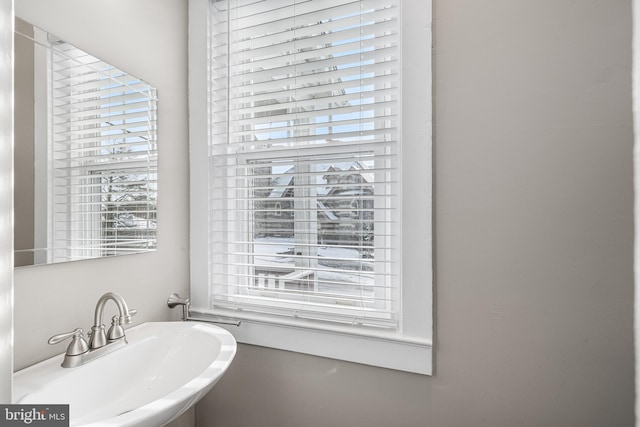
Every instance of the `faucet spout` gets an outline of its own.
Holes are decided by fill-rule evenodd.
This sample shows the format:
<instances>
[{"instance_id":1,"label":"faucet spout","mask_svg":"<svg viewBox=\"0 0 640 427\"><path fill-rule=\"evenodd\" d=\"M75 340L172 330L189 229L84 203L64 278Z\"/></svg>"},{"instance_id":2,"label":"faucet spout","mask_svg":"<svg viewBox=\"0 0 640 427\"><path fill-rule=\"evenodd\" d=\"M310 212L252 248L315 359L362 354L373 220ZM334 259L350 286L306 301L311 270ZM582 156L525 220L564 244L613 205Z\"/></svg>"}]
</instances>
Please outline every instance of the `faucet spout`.
<instances>
[{"instance_id":1,"label":"faucet spout","mask_svg":"<svg viewBox=\"0 0 640 427\"><path fill-rule=\"evenodd\" d=\"M96 305L95 313L94 318L94 326L98 326L103 324L103 313L106 303L110 300L114 301L117 306L119 311L120 321L120 325L131 323L131 315L128 307L126 302L120 295L110 292L108 292L101 296Z\"/></svg>"},{"instance_id":2,"label":"faucet spout","mask_svg":"<svg viewBox=\"0 0 640 427\"><path fill-rule=\"evenodd\" d=\"M113 341L124 337L124 330L119 326L131 323L135 310L130 310L122 297L116 293L108 292L101 296L96 305L94 319L94 325L91 329L91 335L89 343L89 348L94 349L102 347L110 341ZM119 316L115 316L112 325L114 331L110 330L108 339L105 331L105 327L103 323L103 314L105 305L110 299L118 306Z\"/></svg>"}]
</instances>

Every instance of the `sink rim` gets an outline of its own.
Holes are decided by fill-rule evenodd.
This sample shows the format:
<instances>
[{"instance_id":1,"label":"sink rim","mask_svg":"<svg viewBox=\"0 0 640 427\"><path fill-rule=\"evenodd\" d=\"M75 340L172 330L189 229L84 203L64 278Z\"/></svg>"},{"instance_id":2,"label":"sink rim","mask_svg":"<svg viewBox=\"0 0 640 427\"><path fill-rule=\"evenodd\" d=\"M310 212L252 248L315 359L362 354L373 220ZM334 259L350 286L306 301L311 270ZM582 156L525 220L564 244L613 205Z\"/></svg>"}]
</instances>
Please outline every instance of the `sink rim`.
<instances>
[{"instance_id":1,"label":"sink rim","mask_svg":"<svg viewBox=\"0 0 640 427\"><path fill-rule=\"evenodd\" d=\"M175 419L204 396L217 382L225 372L235 356L237 344L232 335L224 329L206 322L146 322L127 329L127 339L129 344L123 348L98 358L94 362L104 359L112 358L129 347L145 341L151 337L177 331L196 329L212 336L220 342L220 349L215 358L196 376L187 378L181 386L134 409L103 419L96 419L89 414L84 414L71 420L70 426L81 425L91 426L95 425L110 426L148 425L153 426L163 424ZM45 392L48 384L75 372L79 373L91 369L93 362L74 368L63 368L59 366L65 355L60 354L14 373L14 394L11 402L20 404L30 395ZM45 404L53 402L42 402Z\"/></svg>"}]
</instances>

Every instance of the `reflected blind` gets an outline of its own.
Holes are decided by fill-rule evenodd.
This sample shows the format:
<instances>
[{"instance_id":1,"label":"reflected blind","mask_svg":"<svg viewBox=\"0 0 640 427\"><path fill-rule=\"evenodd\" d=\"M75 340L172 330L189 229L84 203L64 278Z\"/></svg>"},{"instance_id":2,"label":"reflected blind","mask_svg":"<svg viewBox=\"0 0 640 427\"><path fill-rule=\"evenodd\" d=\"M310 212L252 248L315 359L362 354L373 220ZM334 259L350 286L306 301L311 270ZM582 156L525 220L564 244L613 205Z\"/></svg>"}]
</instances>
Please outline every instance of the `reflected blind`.
<instances>
[{"instance_id":1,"label":"reflected blind","mask_svg":"<svg viewBox=\"0 0 640 427\"><path fill-rule=\"evenodd\" d=\"M399 201L399 0L308 0L214 0L210 2L210 196L210 312L242 318L266 318L276 322L292 320L397 330L399 325Z\"/></svg>"},{"instance_id":2,"label":"reflected blind","mask_svg":"<svg viewBox=\"0 0 640 427\"><path fill-rule=\"evenodd\" d=\"M50 157L51 189L51 232L56 261L80 258L122 254L155 248L157 172L156 106L157 100L155 90L145 83L65 42L55 41L51 43L50 77L51 93L50 110L53 139Z\"/></svg>"}]
</instances>

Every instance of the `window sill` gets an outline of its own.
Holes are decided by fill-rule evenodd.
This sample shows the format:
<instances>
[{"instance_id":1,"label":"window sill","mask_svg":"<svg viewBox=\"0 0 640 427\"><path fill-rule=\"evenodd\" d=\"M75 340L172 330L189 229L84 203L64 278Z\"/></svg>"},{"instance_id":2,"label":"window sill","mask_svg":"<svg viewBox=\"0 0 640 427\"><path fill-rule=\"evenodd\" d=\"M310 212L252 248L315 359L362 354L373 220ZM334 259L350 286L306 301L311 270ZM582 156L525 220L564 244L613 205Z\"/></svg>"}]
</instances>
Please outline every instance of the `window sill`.
<instances>
[{"instance_id":1,"label":"window sill","mask_svg":"<svg viewBox=\"0 0 640 427\"><path fill-rule=\"evenodd\" d=\"M310 328L308 324L298 323L294 320L277 323L258 318L254 319L243 319L239 327L222 324L218 325L233 334L237 342L295 352L391 369L426 375L432 375L432 344L429 340L404 337L389 333L372 332L357 334L337 327L330 329ZM208 314L198 313L204 317Z\"/></svg>"}]
</instances>

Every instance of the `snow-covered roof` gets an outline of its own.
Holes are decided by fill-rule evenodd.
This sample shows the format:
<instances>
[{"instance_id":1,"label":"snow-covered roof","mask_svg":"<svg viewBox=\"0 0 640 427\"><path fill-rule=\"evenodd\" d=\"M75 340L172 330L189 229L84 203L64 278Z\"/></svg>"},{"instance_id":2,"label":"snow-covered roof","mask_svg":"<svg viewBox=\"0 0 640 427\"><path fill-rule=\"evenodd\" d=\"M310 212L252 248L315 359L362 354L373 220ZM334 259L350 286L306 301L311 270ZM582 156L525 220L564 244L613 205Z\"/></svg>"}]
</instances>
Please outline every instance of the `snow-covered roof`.
<instances>
[{"instance_id":1,"label":"snow-covered roof","mask_svg":"<svg viewBox=\"0 0 640 427\"><path fill-rule=\"evenodd\" d=\"M364 172L367 170L359 161L351 162L342 162L326 164L315 164L317 174L315 175L316 181L316 191L319 196L323 196L328 194L330 190L327 186L327 172L357 172L363 178L365 182L372 182L374 177L372 172ZM293 165L282 172L277 173L272 179L273 188L268 197L271 198L279 198L283 197L287 189L292 186L295 175Z\"/></svg>"}]
</instances>

